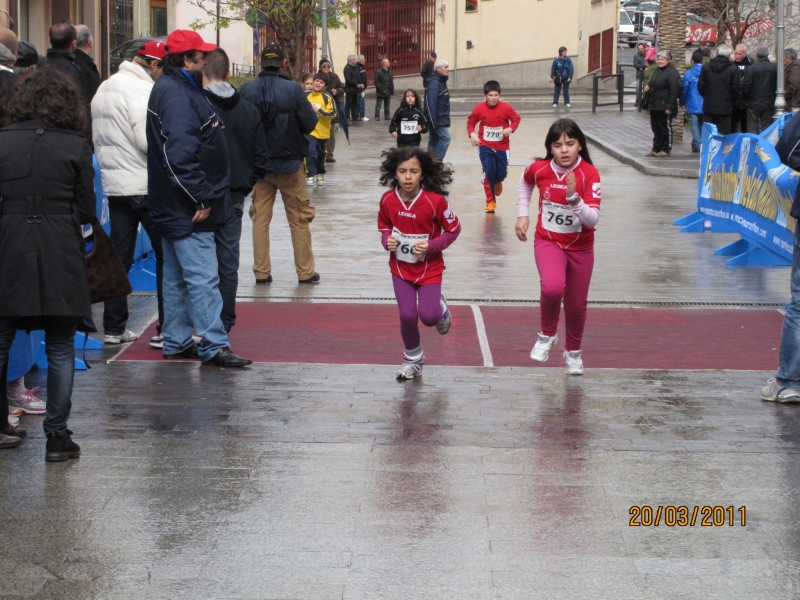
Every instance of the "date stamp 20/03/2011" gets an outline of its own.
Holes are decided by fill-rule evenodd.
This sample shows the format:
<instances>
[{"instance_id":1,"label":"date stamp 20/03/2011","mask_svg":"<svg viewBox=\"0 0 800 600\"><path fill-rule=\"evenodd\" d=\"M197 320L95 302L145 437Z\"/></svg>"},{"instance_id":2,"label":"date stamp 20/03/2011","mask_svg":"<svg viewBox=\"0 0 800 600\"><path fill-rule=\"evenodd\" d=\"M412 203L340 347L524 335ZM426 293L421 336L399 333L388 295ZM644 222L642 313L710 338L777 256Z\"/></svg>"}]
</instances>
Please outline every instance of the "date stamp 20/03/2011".
<instances>
[{"instance_id":1,"label":"date stamp 20/03/2011","mask_svg":"<svg viewBox=\"0 0 800 600\"><path fill-rule=\"evenodd\" d=\"M691 508L687 506L660 506L654 507L646 506L632 506L629 511L630 516L629 526L657 526L664 525L670 527L677 526L682 527L698 525L708 527L734 526L737 520L739 525L745 526L746 520L746 506L737 507L731 506L726 507L720 506L695 506Z\"/></svg>"}]
</instances>

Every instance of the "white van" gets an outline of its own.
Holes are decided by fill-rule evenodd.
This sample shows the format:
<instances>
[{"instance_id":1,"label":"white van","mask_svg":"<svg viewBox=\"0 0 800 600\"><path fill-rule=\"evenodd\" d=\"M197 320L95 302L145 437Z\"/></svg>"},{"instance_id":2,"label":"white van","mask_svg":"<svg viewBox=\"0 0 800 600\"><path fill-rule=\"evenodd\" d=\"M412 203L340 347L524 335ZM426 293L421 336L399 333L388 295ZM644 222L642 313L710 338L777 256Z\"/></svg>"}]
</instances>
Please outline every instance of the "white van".
<instances>
[{"instance_id":1,"label":"white van","mask_svg":"<svg viewBox=\"0 0 800 600\"><path fill-rule=\"evenodd\" d=\"M635 47L638 40L638 37L633 24L628 14L624 9L620 9L620 23L618 31L618 43L623 44L628 44L629 47Z\"/></svg>"}]
</instances>

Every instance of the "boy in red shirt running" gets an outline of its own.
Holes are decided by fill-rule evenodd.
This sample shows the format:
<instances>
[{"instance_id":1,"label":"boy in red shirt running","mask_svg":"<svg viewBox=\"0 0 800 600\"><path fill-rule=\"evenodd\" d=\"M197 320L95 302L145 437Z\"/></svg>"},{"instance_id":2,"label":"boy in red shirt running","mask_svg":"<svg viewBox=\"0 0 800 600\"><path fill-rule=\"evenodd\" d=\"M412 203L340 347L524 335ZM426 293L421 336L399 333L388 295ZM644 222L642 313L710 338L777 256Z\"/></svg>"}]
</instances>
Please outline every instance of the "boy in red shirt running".
<instances>
[{"instance_id":1,"label":"boy in red shirt running","mask_svg":"<svg viewBox=\"0 0 800 600\"><path fill-rule=\"evenodd\" d=\"M497 81L492 80L484 83L484 92L486 100L475 107L468 119L467 130L473 146L479 146L479 155L483 169L482 181L486 195L486 213L494 213L496 206L496 196L501 195L503 188L502 182L507 178L510 155L510 135L518 128L521 118L511 105L500 101L501 87ZM475 127L480 121L480 128L476 132Z\"/></svg>"}]
</instances>

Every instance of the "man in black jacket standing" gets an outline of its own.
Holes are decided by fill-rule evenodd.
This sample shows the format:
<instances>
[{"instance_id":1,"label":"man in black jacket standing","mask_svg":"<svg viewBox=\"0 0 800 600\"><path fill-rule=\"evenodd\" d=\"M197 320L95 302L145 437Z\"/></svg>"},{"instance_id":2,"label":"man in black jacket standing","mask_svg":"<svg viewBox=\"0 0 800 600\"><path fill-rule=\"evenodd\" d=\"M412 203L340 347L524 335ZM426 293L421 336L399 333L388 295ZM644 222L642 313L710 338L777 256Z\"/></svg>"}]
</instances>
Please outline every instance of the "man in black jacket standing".
<instances>
[{"instance_id":1,"label":"man in black jacket standing","mask_svg":"<svg viewBox=\"0 0 800 600\"><path fill-rule=\"evenodd\" d=\"M299 284L319 283L320 275L316 272L309 224L315 216L315 207L311 204L302 162L308 153L308 144L304 135L310 134L317 126L317 115L299 84L293 81L283 72L286 62L284 51L276 44L270 44L263 51L261 57L262 71L257 79L242 85L241 95L258 109L264 122L265 137L268 154L267 174L254 185L250 215L253 225L254 263L253 269L257 284L272 282L269 231L276 195L280 191L290 228L296 270Z\"/></svg>"},{"instance_id":2,"label":"man in black jacket standing","mask_svg":"<svg viewBox=\"0 0 800 600\"><path fill-rule=\"evenodd\" d=\"M721 135L727 135L731 133L731 114L741 89L739 70L730 60L731 50L729 46L723 45L718 48L716 57L702 67L698 83L698 91L703 97L703 107L704 123L714 124Z\"/></svg>"},{"instance_id":3,"label":"man in black jacket standing","mask_svg":"<svg viewBox=\"0 0 800 600\"><path fill-rule=\"evenodd\" d=\"M261 116L255 107L241 96L227 81L230 76L230 61L224 50L217 48L206 55L207 63L203 70L204 94L215 107L225 126L223 130L227 146L231 169L230 176L230 194L236 218L215 232L215 239L219 278L219 287L222 298L221 320L226 331L230 332L236 321L235 304L238 285L238 272L240 260L240 244L243 210L245 198L252 190L254 183L266 174L267 164L267 152Z\"/></svg>"},{"instance_id":4,"label":"man in black jacket standing","mask_svg":"<svg viewBox=\"0 0 800 600\"><path fill-rule=\"evenodd\" d=\"M771 125L773 116L777 85L777 66L769 61L769 49L763 45L756 48L757 62L746 69L742 84L742 93L745 99L748 113L748 121L747 130L751 133L758 134Z\"/></svg>"},{"instance_id":5,"label":"man in black jacket standing","mask_svg":"<svg viewBox=\"0 0 800 600\"><path fill-rule=\"evenodd\" d=\"M222 122L203 92L202 70L205 65L205 54L215 49L215 45L206 43L195 31L177 30L171 33L167 41L164 71L153 87L148 104L147 129L148 164L148 202L152 221L162 236L164 325L162 329L164 358L200 358L202 363L225 367L243 367L253 362L232 353L229 338L221 320L222 300L220 292L215 240L215 233L235 218L230 199L230 169ZM194 329L202 339L198 347L191 337Z\"/></svg>"},{"instance_id":6,"label":"man in black jacket standing","mask_svg":"<svg viewBox=\"0 0 800 600\"><path fill-rule=\"evenodd\" d=\"M734 104L731 117L731 132L735 133L739 132L744 133L748 133L748 125L746 101L741 91L741 86L740 93ZM740 87L747 69L753 62L747 55L747 48L743 43L736 46L731 58L732 62L737 68L739 72L740 81Z\"/></svg>"},{"instance_id":7,"label":"man in black jacket standing","mask_svg":"<svg viewBox=\"0 0 800 600\"><path fill-rule=\"evenodd\" d=\"M75 27L76 31L76 46L75 59L83 66L86 79L86 92L91 95L89 102L93 98L102 81L96 65L90 55L93 48L93 38L90 29L85 25L80 24Z\"/></svg>"},{"instance_id":8,"label":"man in black jacket standing","mask_svg":"<svg viewBox=\"0 0 800 600\"><path fill-rule=\"evenodd\" d=\"M345 82L344 89L346 96L345 112L347 117L353 121L361 121L360 108L360 96L361 87L359 75L360 71L354 54L347 57L347 64L344 68L344 72Z\"/></svg>"},{"instance_id":9,"label":"man in black jacket standing","mask_svg":"<svg viewBox=\"0 0 800 600\"><path fill-rule=\"evenodd\" d=\"M637 53L633 58L633 65L636 71L636 95L635 106L638 107L641 102L643 87L643 83L644 73L647 67L645 59L646 51L645 45L642 43L637 44Z\"/></svg>"},{"instance_id":10,"label":"man in black jacket standing","mask_svg":"<svg viewBox=\"0 0 800 600\"><path fill-rule=\"evenodd\" d=\"M90 104L96 90L92 85L85 67L76 58L75 53L77 49L77 35L76 28L68 21L60 21L50 26L49 35L51 47L47 51L47 64L59 70L75 80L83 91L86 102Z\"/></svg>"},{"instance_id":11,"label":"man in black jacket standing","mask_svg":"<svg viewBox=\"0 0 800 600\"><path fill-rule=\"evenodd\" d=\"M393 75L390 68L391 62L387 59L382 59L381 68L376 71L373 79L376 90L375 120L380 121L380 109L382 102L384 106L384 120L390 120L390 100L394 92Z\"/></svg>"}]
</instances>

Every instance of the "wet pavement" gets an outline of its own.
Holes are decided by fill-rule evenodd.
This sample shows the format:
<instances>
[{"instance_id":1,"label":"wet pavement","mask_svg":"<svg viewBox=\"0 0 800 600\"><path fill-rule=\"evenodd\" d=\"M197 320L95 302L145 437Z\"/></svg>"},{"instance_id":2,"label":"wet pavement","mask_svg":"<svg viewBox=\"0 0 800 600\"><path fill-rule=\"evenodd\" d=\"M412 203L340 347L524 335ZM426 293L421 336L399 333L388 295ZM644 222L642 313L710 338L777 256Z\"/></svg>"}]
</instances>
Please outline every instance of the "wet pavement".
<instances>
[{"instance_id":1,"label":"wet pavement","mask_svg":"<svg viewBox=\"0 0 800 600\"><path fill-rule=\"evenodd\" d=\"M800 408L759 402L757 393L770 371L588 369L582 378L568 378L561 367L426 367L422 381L396 383L386 357L375 357L374 365L258 364L238 372L186 363L107 361L119 348L87 353L93 369L77 373L71 426L84 450L80 460L46 466L39 420L22 417L31 434L20 448L0 452L4 480L0 598L366 599L689 598L799 598L800 590ZM693 209L695 181L648 176L591 149L603 179L603 207L591 299L594 304L697 306L781 305L788 297L789 269L730 268L711 251L736 238L720 234L681 235L670 222ZM353 302L390 302L391 283L376 229L378 151L391 144L382 122L353 126L351 148L340 141L324 187L311 190L319 212L312 228L322 284L297 286L285 217L276 209L272 230L275 283L256 287L250 268L249 224L245 222L241 299ZM512 173L495 215L484 215L477 154L456 126L448 159L457 171L451 198L465 231L446 255L445 293L458 301L534 303L539 285L530 247L514 240L515 180L540 147L551 118L528 116L512 141ZM156 312L152 296L132 297L130 328L141 332ZM28 385L44 383L44 372L28 376ZM298 335L314 337L298 319Z\"/></svg>"}]
</instances>

